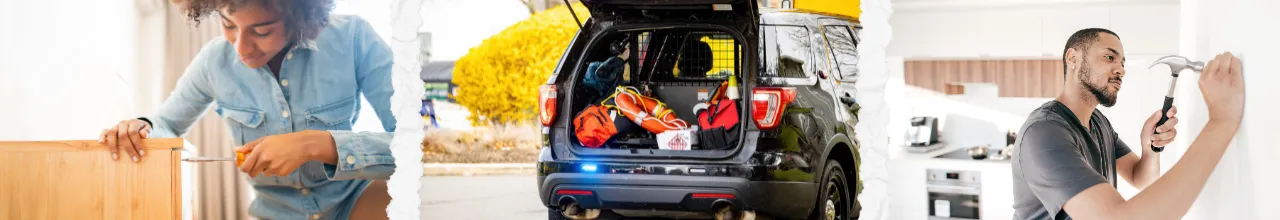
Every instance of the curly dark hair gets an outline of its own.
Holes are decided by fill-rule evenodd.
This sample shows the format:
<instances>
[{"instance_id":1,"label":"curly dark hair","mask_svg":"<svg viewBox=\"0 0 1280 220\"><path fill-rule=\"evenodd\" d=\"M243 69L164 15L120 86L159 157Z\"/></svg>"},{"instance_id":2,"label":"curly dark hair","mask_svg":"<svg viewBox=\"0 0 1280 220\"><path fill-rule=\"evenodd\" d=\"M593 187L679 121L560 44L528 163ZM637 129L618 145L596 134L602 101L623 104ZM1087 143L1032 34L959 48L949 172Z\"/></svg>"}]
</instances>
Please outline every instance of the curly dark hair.
<instances>
[{"instance_id":1,"label":"curly dark hair","mask_svg":"<svg viewBox=\"0 0 1280 220\"><path fill-rule=\"evenodd\" d=\"M197 25L207 16L214 14L219 10L228 6L232 12L240 5L248 3L257 3L270 6L284 15L285 26L293 39L314 39L328 23L330 13L334 7L334 0L173 0L180 10L186 14L188 19Z\"/></svg>"}]
</instances>

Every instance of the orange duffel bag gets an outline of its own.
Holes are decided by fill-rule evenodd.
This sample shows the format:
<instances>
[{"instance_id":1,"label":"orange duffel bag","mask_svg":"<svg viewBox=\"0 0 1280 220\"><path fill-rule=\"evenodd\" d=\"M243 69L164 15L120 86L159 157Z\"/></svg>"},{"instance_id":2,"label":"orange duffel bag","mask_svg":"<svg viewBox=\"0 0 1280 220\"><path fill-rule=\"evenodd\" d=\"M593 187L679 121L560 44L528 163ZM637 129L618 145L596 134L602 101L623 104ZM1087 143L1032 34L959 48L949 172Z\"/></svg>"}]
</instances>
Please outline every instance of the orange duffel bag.
<instances>
[{"instance_id":1,"label":"orange duffel bag","mask_svg":"<svg viewBox=\"0 0 1280 220\"><path fill-rule=\"evenodd\" d=\"M612 137L619 132L614 123L614 116L609 113L610 108L599 105L590 105L585 109L574 119L575 135L581 144L587 147L593 148L597 148L602 146Z\"/></svg>"}]
</instances>

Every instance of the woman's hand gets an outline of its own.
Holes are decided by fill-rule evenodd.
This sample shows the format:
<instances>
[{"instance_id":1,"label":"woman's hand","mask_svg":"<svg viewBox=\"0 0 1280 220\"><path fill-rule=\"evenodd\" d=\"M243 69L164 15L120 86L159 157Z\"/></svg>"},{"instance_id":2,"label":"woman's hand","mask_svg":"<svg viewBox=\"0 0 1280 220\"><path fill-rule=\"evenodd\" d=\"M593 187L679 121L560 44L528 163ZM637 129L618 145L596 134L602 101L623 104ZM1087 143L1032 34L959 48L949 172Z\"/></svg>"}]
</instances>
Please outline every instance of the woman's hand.
<instances>
[{"instance_id":1,"label":"woman's hand","mask_svg":"<svg viewBox=\"0 0 1280 220\"><path fill-rule=\"evenodd\" d=\"M135 119L129 119L121 121L115 125L103 130L100 135L99 144L108 146L113 160L118 160L120 151L122 150L129 154L132 159L135 163L140 161L142 156L145 156L144 146L142 140L148 137L151 129L150 125L141 120Z\"/></svg>"},{"instance_id":2,"label":"woman's hand","mask_svg":"<svg viewBox=\"0 0 1280 220\"><path fill-rule=\"evenodd\" d=\"M336 162L336 146L329 132L316 130L306 130L297 132L264 137L235 149L236 152L247 153L246 159L239 168L252 177L259 175L287 176L307 161L315 160L330 163Z\"/></svg>"}]
</instances>

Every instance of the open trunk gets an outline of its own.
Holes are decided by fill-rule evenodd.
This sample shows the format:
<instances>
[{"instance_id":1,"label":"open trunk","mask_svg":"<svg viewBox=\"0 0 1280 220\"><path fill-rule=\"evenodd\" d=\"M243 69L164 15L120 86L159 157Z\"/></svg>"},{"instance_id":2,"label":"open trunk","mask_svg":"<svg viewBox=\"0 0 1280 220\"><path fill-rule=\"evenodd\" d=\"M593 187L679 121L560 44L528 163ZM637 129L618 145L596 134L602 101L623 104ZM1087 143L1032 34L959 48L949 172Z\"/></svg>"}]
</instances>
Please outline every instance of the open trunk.
<instances>
[{"instance_id":1,"label":"open trunk","mask_svg":"<svg viewBox=\"0 0 1280 220\"><path fill-rule=\"evenodd\" d=\"M749 68L745 68L745 46L741 37L727 28L695 27L657 27L653 28L628 28L603 34L589 46L573 82L573 89L569 101L574 121L591 105L608 106L618 132L600 146L590 146L579 140L577 133L570 134L574 154L587 155L717 158L729 156L736 152L743 141L744 128L751 125L747 116L748 99L730 93L745 94L745 85L727 86L731 78L740 83L743 75ZM654 132L642 126L647 121L633 121L638 117L629 117L622 111L634 111L617 102L635 101L629 97L620 97L619 88L633 89L636 94L658 100L674 115L669 121L682 121L689 126L667 130L674 133L660 136L661 132ZM607 74L604 61L616 56L625 58L620 71L616 71L617 86L595 85L589 74ZM700 119L694 109L701 103L709 105L704 108L723 116L718 120L703 117L702 122L723 122L718 126L699 126ZM660 110L643 113L653 119L662 117L661 108L655 108L651 105L642 105L642 110ZM721 106L709 101L714 99L726 103ZM683 130L687 136L671 137ZM737 121L727 126L724 121ZM597 76L597 81L608 76ZM721 87L725 87L724 92L717 92Z\"/></svg>"},{"instance_id":2,"label":"open trunk","mask_svg":"<svg viewBox=\"0 0 1280 220\"><path fill-rule=\"evenodd\" d=\"M595 22L582 33L591 33L585 42L576 42L570 47L583 48L576 63L566 63L574 72L567 82L564 100L570 123L568 150L578 157L646 157L700 159L725 159L737 154L754 125L749 116L749 89L744 76L755 70L753 56L747 56L748 52L754 53L755 35L759 22L755 0L582 0L592 17L589 22ZM617 97L612 97L619 87L634 89L632 94L658 100L674 117L651 111L641 114L649 116L666 116L667 121L682 121L689 125L679 132L654 132L641 126L645 121L631 122L635 112L617 106ZM699 104L716 104L707 101L731 78L742 84L725 89L741 95L735 98L717 102L736 103L730 108L707 106L712 108L736 111L732 125L714 130L699 125L698 116L694 109ZM595 105L611 106L608 116L616 121L617 133L612 135L595 135L584 143L578 133L579 116L586 110L600 110ZM600 75L595 72L616 73L617 85L600 86ZM654 106L640 105L646 109L652 110Z\"/></svg>"}]
</instances>

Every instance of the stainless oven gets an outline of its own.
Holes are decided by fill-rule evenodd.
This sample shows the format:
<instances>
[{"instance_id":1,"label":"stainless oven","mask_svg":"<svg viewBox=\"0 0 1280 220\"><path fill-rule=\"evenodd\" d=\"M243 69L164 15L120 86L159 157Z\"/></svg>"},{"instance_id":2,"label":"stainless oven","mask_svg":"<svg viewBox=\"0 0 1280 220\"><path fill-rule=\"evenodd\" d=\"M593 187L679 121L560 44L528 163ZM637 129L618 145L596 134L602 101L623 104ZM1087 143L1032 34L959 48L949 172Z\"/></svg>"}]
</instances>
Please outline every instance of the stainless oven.
<instances>
[{"instance_id":1,"label":"stainless oven","mask_svg":"<svg viewBox=\"0 0 1280 220\"><path fill-rule=\"evenodd\" d=\"M957 220L980 219L980 173L976 171L968 171L933 169L927 169L927 175L928 211L930 220Z\"/></svg>"}]
</instances>

